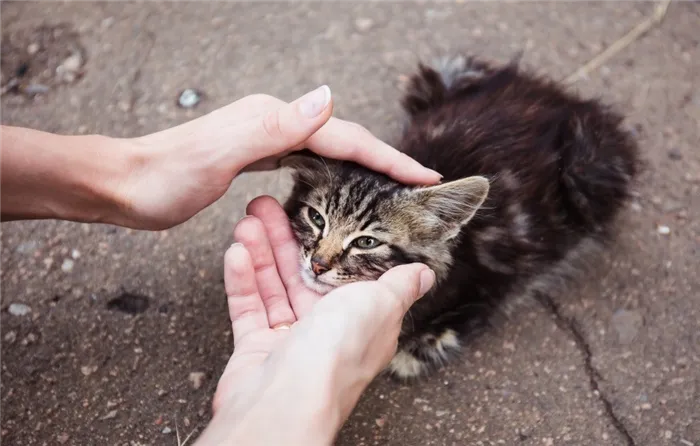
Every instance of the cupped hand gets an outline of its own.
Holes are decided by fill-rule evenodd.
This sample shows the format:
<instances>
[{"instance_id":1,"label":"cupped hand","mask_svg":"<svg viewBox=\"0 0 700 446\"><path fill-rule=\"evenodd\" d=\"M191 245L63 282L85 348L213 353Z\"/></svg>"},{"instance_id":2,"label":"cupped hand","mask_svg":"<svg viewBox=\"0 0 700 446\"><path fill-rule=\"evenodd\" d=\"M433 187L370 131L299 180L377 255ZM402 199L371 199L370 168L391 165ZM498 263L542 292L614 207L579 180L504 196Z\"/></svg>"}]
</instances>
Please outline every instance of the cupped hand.
<instances>
[{"instance_id":1,"label":"cupped hand","mask_svg":"<svg viewBox=\"0 0 700 446\"><path fill-rule=\"evenodd\" d=\"M331 117L333 104L329 87L323 86L290 103L265 95L251 95L199 118L167 130L130 140L133 167L120 186L121 205L124 216L117 224L144 229L162 229L184 222L222 196L239 173L246 171L276 169L279 158L292 151L307 148L326 157L354 161L408 184L431 184L439 181L440 175L379 140L361 126Z\"/></svg>"},{"instance_id":2,"label":"cupped hand","mask_svg":"<svg viewBox=\"0 0 700 446\"><path fill-rule=\"evenodd\" d=\"M325 438L320 444L328 444L349 414L367 385L388 364L396 350L402 320L409 307L433 285L436 275L423 264L411 264L393 268L376 281L354 283L336 289L322 297L305 287L298 273L298 251L288 220L278 202L268 196L253 200L248 209L250 216L243 219L234 230L235 243L225 254L225 284L234 339L234 352L219 382L214 399L214 420L204 437L223 439L256 437L254 444L317 444L314 439ZM222 432L224 424L230 427L229 435Z\"/></svg>"}]
</instances>

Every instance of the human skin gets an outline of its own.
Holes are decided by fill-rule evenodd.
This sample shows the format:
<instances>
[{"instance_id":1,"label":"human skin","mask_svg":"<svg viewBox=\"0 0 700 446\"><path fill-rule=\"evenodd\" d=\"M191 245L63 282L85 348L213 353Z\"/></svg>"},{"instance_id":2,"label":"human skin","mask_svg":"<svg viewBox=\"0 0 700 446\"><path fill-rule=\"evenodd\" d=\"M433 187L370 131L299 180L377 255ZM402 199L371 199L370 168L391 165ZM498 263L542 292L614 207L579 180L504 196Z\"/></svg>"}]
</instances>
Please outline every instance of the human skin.
<instances>
[{"instance_id":1,"label":"human skin","mask_svg":"<svg viewBox=\"0 0 700 446\"><path fill-rule=\"evenodd\" d=\"M327 157L352 160L409 184L432 184L439 181L440 176L377 139L359 125L331 117L333 105L330 90L323 86L290 103L265 95L251 95L199 118L169 129L137 138L115 138L99 135L58 135L25 128L2 126L1 200L3 221L23 219L54 219L106 223L139 229L157 230L171 227L184 222L217 200L226 192L234 178L241 172L274 169L279 158L292 151L307 148Z\"/></svg>"},{"instance_id":2,"label":"human skin","mask_svg":"<svg viewBox=\"0 0 700 446\"><path fill-rule=\"evenodd\" d=\"M249 217L238 223L234 236L240 242L227 252L225 276L236 349L220 381L214 400L215 417L197 444L213 444L329 444L371 380L382 370L394 353L402 319L409 306L432 286L435 274L423 265L406 265L386 273L380 280L344 286L323 297L306 288L297 273L298 250L286 216L277 202L266 196L248 206ZM221 197L239 172L275 169L281 156L304 147L328 157L354 161L408 184L434 184L441 176L385 144L358 125L332 118L332 101L328 87L322 87L289 104L270 96L252 95L183 125L139 138L114 138L98 135L76 136L58 135L25 128L2 126L1 201L2 220L51 219L107 223L139 229L160 230L182 223ZM278 428L268 429L270 421Z\"/></svg>"},{"instance_id":3,"label":"human skin","mask_svg":"<svg viewBox=\"0 0 700 446\"><path fill-rule=\"evenodd\" d=\"M214 398L214 417L196 444L200 446L217 445L330 445L367 386L390 361L395 351L403 317L412 304L433 286L435 273L422 264L402 265L387 272L377 281L353 283L339 288L322 297L304 286L297 272L298 249L286 216L280 205L271 197L260 197L248 206L248 216L239 222L234 231L235 244L225 254L224 277L234 340L234 352L221 377Z\"/></svg>"}]
</instances>

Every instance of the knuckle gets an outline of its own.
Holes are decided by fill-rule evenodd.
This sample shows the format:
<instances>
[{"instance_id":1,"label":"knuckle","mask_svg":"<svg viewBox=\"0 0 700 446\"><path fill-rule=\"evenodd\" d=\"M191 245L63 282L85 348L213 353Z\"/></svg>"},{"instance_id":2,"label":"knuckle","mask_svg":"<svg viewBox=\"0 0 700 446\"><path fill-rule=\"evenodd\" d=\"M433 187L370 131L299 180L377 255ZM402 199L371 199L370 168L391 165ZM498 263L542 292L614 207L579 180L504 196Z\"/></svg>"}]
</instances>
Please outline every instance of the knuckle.
<instances>
[{"instance_id":1,"label":"knuckle","mask_svg":"<svg viewBox=\"0 0 700 446\"><path fill-rule=\"evenodd\" d=\"M267 110L278 108L285 103L278 98L265 94L251 94L239 100L238 103L245 108L251 113L257 115L261 114Z\"/></svg>"},{"instance_id":2,"label":"knuckle","mask_svg":"<svg viewBox=\"0 0 700 446\"><path fill-rule=\"evenodd\" d=\"M281 126L280 117L279 113L275 110L276 111L267 112L264 117L262 123L263 129L265 133L269 138L274 139L278 139L283 136L283 132Z\"/></svg>"},{"instance_id":3,"label":"knuckle","mask_svg":"<svg viewBox=\"0 0 700 446\"><path fill-rule=\"evenodd\" d=\"M241 243L248 248L250 245L254 245L258 241L260 228L261 223L253 217L247 217L239 222L234 229L233 234L235 242Z\"/></svg>"}]
</instances>

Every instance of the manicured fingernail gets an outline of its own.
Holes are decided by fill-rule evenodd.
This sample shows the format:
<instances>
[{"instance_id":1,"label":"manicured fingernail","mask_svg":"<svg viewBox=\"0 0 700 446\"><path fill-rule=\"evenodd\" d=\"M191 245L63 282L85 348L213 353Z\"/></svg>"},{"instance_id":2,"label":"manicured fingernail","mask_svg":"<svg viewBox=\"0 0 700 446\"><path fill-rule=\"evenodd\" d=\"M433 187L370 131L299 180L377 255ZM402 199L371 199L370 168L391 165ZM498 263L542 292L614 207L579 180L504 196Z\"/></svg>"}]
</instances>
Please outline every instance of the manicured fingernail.
<instances>
[{"instance_id":1,"label":"manicured fingernail","mask_svg":"<svg viewBox=\"0 0 700 446\"><path fill-rule=\"evenodd\" d=\"M436 171L432 169L427 169L431 172L437 176L441 181L444 178L443 175L442 175Z\"/></svg>"},{"instance_id":2,"label":"manicured fingernail","mask_svg":"<svg viewBox=\"0 0 700 446\"><path fill-rule=\"evenodd\" d=\"M300 100L299 110L304 117L311 118L316 117L322 113L328 105L331 99L331 93L330 88L326 85L323 86L303 96Z\"/></svg>"},{"instance_id":3,"label":"manicured fingernail","mask_svg":"<svg viewBox=\"0 0 700 446\"><path fill-rule=\"evenodd\" d=\"M241 243L237 242L231 245L229 249L243 247L245 246Z\"/></svg>"},{"instance_id":4,"label":"manicured fingernail","mask_svg":"<svg viewBox=\"0 0 700 446\"><path fill-rule=\"evenodd\" d=\"M429 290L431 289L435 282L436 278L435 272L431 269L424 269L420 274L420 290L419 292L421 296L425 294Z\"/></svg>"}]
</instances>

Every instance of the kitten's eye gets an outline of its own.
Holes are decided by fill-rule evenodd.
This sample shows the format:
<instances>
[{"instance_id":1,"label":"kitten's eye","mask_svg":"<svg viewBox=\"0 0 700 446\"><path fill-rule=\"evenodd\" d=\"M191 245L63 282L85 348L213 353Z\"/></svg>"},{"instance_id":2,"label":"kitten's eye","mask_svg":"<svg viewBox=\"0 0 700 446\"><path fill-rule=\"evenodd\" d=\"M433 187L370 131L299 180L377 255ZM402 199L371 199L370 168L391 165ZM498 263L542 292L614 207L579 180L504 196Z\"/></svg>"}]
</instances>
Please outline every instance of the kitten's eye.
<instances>
[{"instance_id":1,"label":"kitten's eye","mask_svg":"<svg viewBox=\"0 0 700 446\"><path fill-rule=\"evenodd\" d=\"M325 221L324 219L319 212L314 209L309 207L308 210L308 216L315 226L320 229L324 229L325 225Z\"/></svg>"},{"instance_id":2,"label":"kitten's eye","mask_svg":"<svg viewBox=\"0 0 700 446\"><path fill-rule=\"evenodd\" d=\"M372 237L367 236L363 236L356 239L351 243L356 247L362 249L371 249L376 247L382 244L378 240Z\"/></svg>"}]
</instances>

